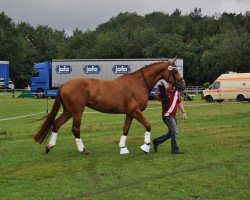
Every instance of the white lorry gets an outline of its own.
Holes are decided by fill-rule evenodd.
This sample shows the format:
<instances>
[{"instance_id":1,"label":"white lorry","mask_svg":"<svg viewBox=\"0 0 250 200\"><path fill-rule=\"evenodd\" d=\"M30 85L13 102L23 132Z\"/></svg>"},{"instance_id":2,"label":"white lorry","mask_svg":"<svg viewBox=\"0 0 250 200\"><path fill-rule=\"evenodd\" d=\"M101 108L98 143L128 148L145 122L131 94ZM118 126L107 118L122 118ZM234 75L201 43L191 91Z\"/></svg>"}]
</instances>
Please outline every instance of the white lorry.
<instances>
[{"instance_id":1,"label":"white lorry","mask_svg":"<svg viewBox=\"0 0 250 200\"><path fill-rule=\"evenodd\" d=\"M208 89L203 90L204 99L208 102L218 101L220 102L226 100L234 100L241 101L250 100L250 73L230 73L228 74L223 74L218 77L211 85Z\"/></svg>"}]
</instances>

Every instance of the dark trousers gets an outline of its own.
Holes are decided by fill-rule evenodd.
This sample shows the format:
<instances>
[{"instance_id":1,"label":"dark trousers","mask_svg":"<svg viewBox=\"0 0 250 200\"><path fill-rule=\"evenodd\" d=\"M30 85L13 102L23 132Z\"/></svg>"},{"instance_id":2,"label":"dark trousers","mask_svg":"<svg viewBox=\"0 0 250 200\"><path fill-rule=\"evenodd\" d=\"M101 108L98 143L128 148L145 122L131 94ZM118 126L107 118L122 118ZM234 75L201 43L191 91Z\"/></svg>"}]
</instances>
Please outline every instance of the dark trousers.
<instances>
[{"instance_id":1,"label":"dark trousers","mask_svg":"<svg viewBox=\"0 0 250 200\"><path fill-rule=\"evenodd\" d=\"M164 142L170 138L171 138L171 145L172 151L178 151L179 149L177 142L177 140L178 130L176 117L172 116L162 116L162 118L164 122L167 126L168 128L168 132L161 136L154 139L155 142L159 144L163 143Z\"/></svg>"}]
</instances>

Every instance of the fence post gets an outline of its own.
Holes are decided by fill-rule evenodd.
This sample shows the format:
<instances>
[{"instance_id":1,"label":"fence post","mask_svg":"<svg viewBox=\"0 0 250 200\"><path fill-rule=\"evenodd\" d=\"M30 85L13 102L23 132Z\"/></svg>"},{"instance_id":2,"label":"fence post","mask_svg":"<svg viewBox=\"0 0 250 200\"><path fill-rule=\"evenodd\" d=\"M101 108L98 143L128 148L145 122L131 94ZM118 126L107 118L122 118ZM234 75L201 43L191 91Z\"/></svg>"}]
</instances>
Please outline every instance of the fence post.
<instances>
[{"instance_id":1,"label":"fence post","mask_svg":"<svg viewBox=\"0 0 250 200\"><path fill-rule=\"evenodd\" d=\"M47 104L47 108L46 112L48 113L48 100L47 89L45 93L46 94Z\"/></svg>"},{"instance_id":2,"label":"fence post","mask_svg":"<svg viewBox=\"0 0 250 200\"><path fill-rule=\"evenodd\" d=\"M12 98L14 98L14 88L12 91Z\"/></svg>"}]
</instances>

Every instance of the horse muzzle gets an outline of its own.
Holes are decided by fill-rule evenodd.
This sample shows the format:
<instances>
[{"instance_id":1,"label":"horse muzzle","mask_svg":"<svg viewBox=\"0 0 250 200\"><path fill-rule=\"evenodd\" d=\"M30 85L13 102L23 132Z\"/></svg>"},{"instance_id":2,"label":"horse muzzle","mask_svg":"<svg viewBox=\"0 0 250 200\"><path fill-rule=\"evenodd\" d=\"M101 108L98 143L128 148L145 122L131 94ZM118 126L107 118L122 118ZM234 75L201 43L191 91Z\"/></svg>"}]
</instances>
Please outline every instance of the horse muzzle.
<instances>
[{"instance_id":1,"label":"horse muzzle","mask_svg":"<svg viewBox=\"0 0 250 200\"><path fill-rule=\"evenodd\" d=\"M177 88L180 92L185 90L186 86L185 85Z\"/></svg>"},{"instance_id":2,"label":"horse muzzle","mask_svg":"<svg viewBox=\"0 0 250 200\"><path fill-rule=\"evenodd\" d=\"M185 90L186 86L185 82L183 78L181 78L175 82L173 86L176 87L177 90L180 91L180 92Z\"/></svg>"}]
</instances>

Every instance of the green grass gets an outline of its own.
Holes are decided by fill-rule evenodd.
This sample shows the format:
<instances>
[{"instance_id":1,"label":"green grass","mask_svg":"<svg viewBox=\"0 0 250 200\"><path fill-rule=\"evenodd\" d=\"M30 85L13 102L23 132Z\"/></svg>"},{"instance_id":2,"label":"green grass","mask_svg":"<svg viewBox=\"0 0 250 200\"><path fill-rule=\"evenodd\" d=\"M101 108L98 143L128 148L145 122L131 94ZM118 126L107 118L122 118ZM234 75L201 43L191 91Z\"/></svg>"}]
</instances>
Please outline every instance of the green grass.
<instances>
[{"instance_id":1,"label":"green grass","mask_svg":"<svg viewBox=\"0 0 250 200\"><path fill-rule=\"evenodd\" d=\"M206 103L198 98L191 102L183 102L189 118L185 121L180 119L181 115L177 114L179 127L179 144L182 150L188 153L184 155L175 156L170 153L170 140L160 146L157 154L152 151L148 154L142 153L138 146L143 144L145 130L137 121L133 121L126 144L131 154L126 155L119 155L119 139L122 133L124 115L118 115L98 113L87 113L93 111L87 108L82 120L82 137L86 146L92 153L88 156L82 156L77 150L71 128L71 120L61 127L56 146L48 155L44 154L45 144L40 145L31 140L41 123L40 119L44 114L12 120L0 121L0 199L132 199L248 199L250 195L249 188L249 175L250 161L249 157L250 129L250 103L238 103L234 102L220 103ZM47 101L29 98L18 99L0 95L0 119L32 114L46 111ZM161 119L160 112L160 103L155 101L149 101L148 109L143 113L152 125L152 138L160 135L165 132L166 128ZM49 100L48 103L50 108L54 100Z\"/></svg>"}]
</instances>

